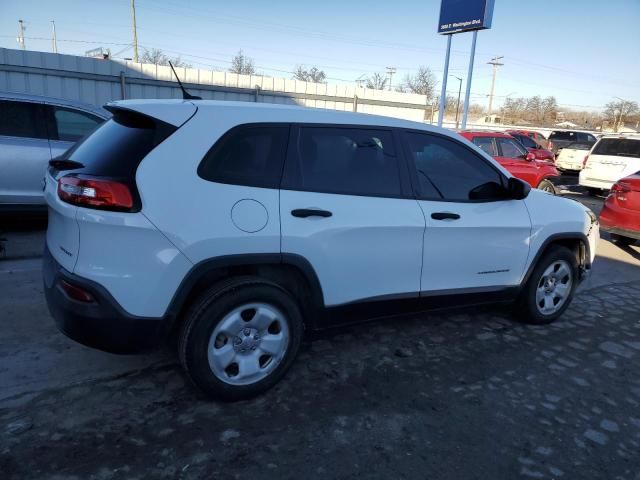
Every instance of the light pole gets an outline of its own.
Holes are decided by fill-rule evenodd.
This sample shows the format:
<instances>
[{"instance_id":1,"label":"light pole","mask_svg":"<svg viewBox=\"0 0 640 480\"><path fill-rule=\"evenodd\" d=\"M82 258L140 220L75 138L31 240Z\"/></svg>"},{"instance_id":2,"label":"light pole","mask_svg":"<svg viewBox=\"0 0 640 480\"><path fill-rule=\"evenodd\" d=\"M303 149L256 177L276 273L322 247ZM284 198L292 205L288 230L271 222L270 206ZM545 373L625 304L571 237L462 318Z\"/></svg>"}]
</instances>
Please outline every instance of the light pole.
<instances>
[{"instance_id":1,"label":"light pole","mask_svg":"<svg viewBox=\"0 0 640 480\"><path fill-rule=\"evenodd\" d=\"M459 80L459 90L457 99L456 110L456 114L455 118L456 124L456 128L457 130L459 125L458 121L459 111L461 92L462 78L459 77L454 75L449 75Z\"/></svg>"}]
</instances>

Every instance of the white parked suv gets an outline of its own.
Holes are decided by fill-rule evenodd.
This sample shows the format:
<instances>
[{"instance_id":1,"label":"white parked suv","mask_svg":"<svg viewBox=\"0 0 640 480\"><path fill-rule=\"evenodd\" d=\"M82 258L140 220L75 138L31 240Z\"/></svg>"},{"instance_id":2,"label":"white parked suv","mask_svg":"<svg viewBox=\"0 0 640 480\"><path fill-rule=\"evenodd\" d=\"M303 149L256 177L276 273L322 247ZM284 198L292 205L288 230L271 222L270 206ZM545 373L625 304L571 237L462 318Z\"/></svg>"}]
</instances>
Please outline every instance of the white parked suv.
<instances>
[{"instance_id":1,"label":"white parked suv","mask_svg":"<svg viewBox=\"0 0 640 480\"><path fill-rule=\"evenodd\" d=\"M578 283L588 273L595 254L598 224L592 212L577 202L534 190L514 177L480 149L453 132L403 120L328 110L241 102L155 100L114 102L106 107L115 116L49 167L45 195L50 209L43 276L48 305L60 329L78 342L111 352L133 352L148 349L166 336L178 338L180 359L192 381L210 396L226 399L243 399L269 388L285 373L295 358L304 333L357 319L372 319L449 304L515 301L517 319L538 324L552 322L568 307Z\"/></svg>"},{"instance_id":2,"label":"white parked suv","mask_svg":"<svg viewBox=\"0 0 640 480\"><path fill-rule=\"evenodd\" d=\"M608 190L619 180L640 171L640 134L612 134L602 136L593 147L585 160L584 165L579 177L579 184L588 188L591 193L597 193L603 190Z\"/></svg>"}]
</instances>

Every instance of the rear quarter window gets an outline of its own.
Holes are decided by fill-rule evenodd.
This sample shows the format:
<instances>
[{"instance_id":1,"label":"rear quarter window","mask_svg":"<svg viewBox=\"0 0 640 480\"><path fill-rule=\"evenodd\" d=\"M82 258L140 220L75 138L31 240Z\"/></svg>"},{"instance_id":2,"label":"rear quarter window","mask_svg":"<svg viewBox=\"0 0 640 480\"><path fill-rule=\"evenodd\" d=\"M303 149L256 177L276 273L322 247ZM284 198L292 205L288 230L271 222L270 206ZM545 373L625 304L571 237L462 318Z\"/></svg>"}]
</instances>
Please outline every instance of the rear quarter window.
<instances>
[{"instance_id":1,"label":"rear quarter window","mask_svg":"<svg viewBox=\"0 0 640 480\"><path fill-rule=\"evenodd\" d=\"M112 177L121 177L133 178L140 162L160 143L176 130L176 127L137 113L122 111L116 111L113 117L101 125L90 135L78 143L59 158L61 160L70 160L83 164L82 173Z\"/></svg>"},{"instance_id":2,"label":"rear quarter window","mask_svg":"<svg viewBox=\"0 0 640 480\"><path fill-rule=\"evenodd\" d=\"M198 175L205 180L220 183L268 188L279 188L280 181L285 159L290 128L288 124L272 125L262 125L256 124L235 127L221 137L204 157L198 168Z\"/></svg>"}]
</instances>

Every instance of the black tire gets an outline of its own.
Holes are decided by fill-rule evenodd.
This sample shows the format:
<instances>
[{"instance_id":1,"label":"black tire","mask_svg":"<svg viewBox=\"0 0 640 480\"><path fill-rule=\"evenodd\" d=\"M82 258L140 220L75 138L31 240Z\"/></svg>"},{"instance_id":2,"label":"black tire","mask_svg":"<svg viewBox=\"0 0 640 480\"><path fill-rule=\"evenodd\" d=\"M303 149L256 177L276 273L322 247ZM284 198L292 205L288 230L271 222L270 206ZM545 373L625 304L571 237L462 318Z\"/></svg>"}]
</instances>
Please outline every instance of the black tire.
<instances>
[{"instance_id":1,"label":"black tire","mask_svg":"<svg viewBox=\"0 0 640 480\"><path fill-rule=\"evenodd\" d=\"M628 247L635 244L636 243L636 239L631 238L612 233L610 236L611 242L620 247Z\"/></svg>"},{"instance_id":2,"label":"black tire","mask_svg":"<svg viewBox=\"0 0 640 480\"><path fill-rule=\"evenodd\" d=\"M218 284L202 294L186 314L179 339L179 358L190 380L209 397L226 401L235 401L250 398L270 388L278 382L290 367L296 357L302 340L304 328L303 318L298 304L288 292L277 284L254 277L237 277ZM270 374L257 382L246 385L232 385L218 378L209 365L208 354L209 340L215 328L229 312L245 304L258 302L275 306L284 315L289 331L289 343L285 353L280 362Z\"/></svg>"},{"instance_id":3,"label":"black tire","mask_svg":"<svg viewBox=\"0 0 640 480\"><path fill-rule=\"evenodd\" d=\"M514 316L516 320L526 323L539 325L544 324L549 324L561 316L571 303L578 281L579 268L576 256L573 252L565 247L554 245L549 248L540 258L534 268L527 282L523 288L514 309ZM556 311L549 315L543 314L538 308L536 304L536 291L546 269L552 264L559 260L563 260L567 262L571 269L572 275L572 283L568 296L561 307Z\"/></svg>"},{"instance_id":4,"label":"black tire","mask_svg":"<svg viewBox=\"0 0 640 480\"><path fill-rule=\"evenodd\" d=\"M547 179L543 179L538 185L537 188L541 190L545 191L553 195L556 195L557 193L556 189L552 182Z\"/></svg>"},{"instance_id":5,"label":"black tire","mask_svg":"<svg viewBox=\"0 0 640 480\"><path fill-rule=\"evenodd\" d=\"M586 187L587 193L592 196L599 196L602 192L602 190L598 188L590 187Z\"/></svg>"}]
</instances>

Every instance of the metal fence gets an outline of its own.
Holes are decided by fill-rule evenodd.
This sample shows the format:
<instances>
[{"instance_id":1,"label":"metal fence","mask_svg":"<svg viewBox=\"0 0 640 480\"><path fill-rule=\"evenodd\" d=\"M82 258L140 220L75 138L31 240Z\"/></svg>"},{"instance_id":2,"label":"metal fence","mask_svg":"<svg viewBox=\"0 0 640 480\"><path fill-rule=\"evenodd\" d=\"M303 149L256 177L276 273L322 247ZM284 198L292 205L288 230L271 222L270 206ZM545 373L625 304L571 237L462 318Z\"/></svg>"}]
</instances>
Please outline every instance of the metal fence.
<instances>
[{"instance_id":1,"label":"metal fence","mask_svg":"<svg viewBox=\"0 0 640 480\"><path fill-rule=\"evenodd\" d=\"M113 100L129 98L181 98L181 93L169 67L116 60L107 60L60 54L0 48L0 90L70 99L98 106ZM433 109L425 95L376 90L339 85L310 83L297 80L256 75L244 75L200 69L176 68L177 72L186 88L192 93L206 99L246 101L303 105L311 107L360 112L394 117L423 122L432 119Z\"/></svg>"}]
</instances>

